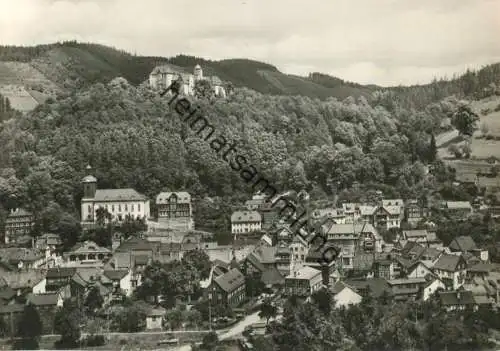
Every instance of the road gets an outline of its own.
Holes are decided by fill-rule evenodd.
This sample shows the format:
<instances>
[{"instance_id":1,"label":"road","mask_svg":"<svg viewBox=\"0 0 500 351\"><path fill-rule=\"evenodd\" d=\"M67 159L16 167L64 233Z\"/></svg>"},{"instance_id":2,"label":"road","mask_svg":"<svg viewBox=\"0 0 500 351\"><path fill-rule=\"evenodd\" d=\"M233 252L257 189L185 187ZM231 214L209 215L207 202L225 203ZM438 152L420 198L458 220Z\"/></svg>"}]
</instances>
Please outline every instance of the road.
<instances>
[{"instance_id":1,"label":"road","mask_svg":"<svg viewBox=\"0 0 500 351\"><path fill-rule=\"evenodd\" d=\"M222 334L219 334L219 339L222 340L231 338L236 336L242 333L246 327L259 322L265 322L265 319L263 319L258 316L259 312L255 312L247 316L242 320L232 327L226 332Z\"/></svg>"}]
</instances>

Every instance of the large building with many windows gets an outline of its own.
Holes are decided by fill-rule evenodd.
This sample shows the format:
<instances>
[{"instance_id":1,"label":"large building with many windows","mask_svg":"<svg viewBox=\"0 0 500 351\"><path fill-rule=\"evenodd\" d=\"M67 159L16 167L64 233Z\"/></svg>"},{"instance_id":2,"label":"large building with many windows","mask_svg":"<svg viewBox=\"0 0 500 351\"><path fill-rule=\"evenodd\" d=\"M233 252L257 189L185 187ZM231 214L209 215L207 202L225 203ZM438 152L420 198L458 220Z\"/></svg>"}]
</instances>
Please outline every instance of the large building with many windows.
<instances>
[{"instance_id":1,"label":"large building with many windows","mask_svg":"<svg viewBox=\"0 0 500 351\"><path fill-rule=\"evenodd\" d=\"M163 227L176 230L190 230L194 229L194 223L192 213L191 197L189 193L185 192L163 192L157 195L156 201L158 212L158 222Z\"/></svg>"},{"instance_id":2,"label":"large building with many windows","mask_svg":"<svg viewBox=\"0 0 500 351\"><path fill-rule=\"evenodd\" d=\"M97 180L93 175L88 175L82 179L84 194L81 203L81 217L82 225L90 225L101 222L122 222L129 216L134 219L142 219L147 220L150 216L150 203L146 196L139 193L135 190L130 188L120 189L97 189Z\"/></svg>"},{"instance_id":3,"label":"large building with many windows","mask_svg":"<svg viewBox=\"0 0 500 351\"><path fill-rule=\"evenodd\" d=\"M5 234L4 239L6 244L11 243L15 243L19 237L30 234L34 226L34 217L32 213L22 208L12 210L6 219L5 224Z\"/></svg>"}]
</instances>

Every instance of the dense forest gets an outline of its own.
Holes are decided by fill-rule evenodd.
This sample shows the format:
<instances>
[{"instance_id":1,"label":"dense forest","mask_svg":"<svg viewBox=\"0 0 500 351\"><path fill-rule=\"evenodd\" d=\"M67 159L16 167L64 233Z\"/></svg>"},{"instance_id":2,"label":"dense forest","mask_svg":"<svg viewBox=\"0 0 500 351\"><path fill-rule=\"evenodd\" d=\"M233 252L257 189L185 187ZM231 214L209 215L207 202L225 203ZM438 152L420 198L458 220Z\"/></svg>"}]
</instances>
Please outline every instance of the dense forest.
<instances>
[{"instance_id":1,"label":"dense forest","mask_svg":"<svg viewBox=\"0 0 500 351\"><path fill-rule=\"evenodd\" d=\"M65 230L78 222L81 191L80 181L88 164L93 166L100 188L132 187L152 198L162 190L187 190L196 197L219 196L231 205L250 195L251 190L231 168L202 140L195 136L168 106L167 100L145 87L135 87L120 77L107 84L97 83L89 88L73 92L70 96L51 99L27 115L5 121L0 127L0 202L7 209L23 206L36 213L39 230ZM238 143L239 153L245 155L279 189L309 189L315 198L328 198L335 194L355 200L369 193L363 189L382 190L389 196L416 198L438 189L439 182L427 177L424 165L434 161L436 150L432 148L432 135L439 133L441 120L455 109L457 101L453 99L430 105L426 110L419 112L405 109L391 102L389 94L376 96L374 105L363 98L340 101L333 99L323 101L302 97L264 95L248 89L237 89L228 98L219 100L197 99L201 109L219 131Z\"/></svg>"},{"instance_id":2,"label":"dense forest","mask_svg":"<svg viewBox=\"0 0 500 351\"><path fill-rule=\"evenodd\" d=\"M216 212L206 204L199 204L195 219L198 225L230 213L231 205L240 203L251 194L252 189L202 140L195 136L167 105L167 100L145 86L135 84L138 80L127 81L140 58L104 46L72 42L54 45L77 50L94 50L93 59L99 55L108 62L106 67L94 66L94 71L83 66L78 69L87 74L80 89L69 89L67 93L49 99L29 114L5 120L0 126L0 205L0 223L5 216L5 211L15 207L23 206L33 211L37 219L37 231L51 231L68 233L78 227L82 177L88 164L92 166L100 188L132 187L152 198L161 190L187 190L198 200L207 196L222 199ZM247 88L237 88L226 99L193 98L218 131L237 143L239 153L245 155L278 190L307 189L315 199L360 201L371 197L376 190L382 190L387 197L417 198L423 201L428 198L467 199L472 194L464 189L458 190L450 186L454 175L436 159L435 136L441 132L441 122L455 112L459 103L458 97L498 93L498 65L491 65L478 72L471 72L453 81L437 82L426 86L377 90L368 97L337 99L331 97L323 100L308 97L264 94ZM38 49L1 47L0 56L4 58L26 60L54 48L42 46ZM191 64L199 59L178 55L175 64ZM125 78L107 79L123 71ZM233 60L232 64L245 66L245 60ZM270 71L273 66L252 62ZM450 93L455 93L455 97L440 98ZM102 69L114 67L101 76ZM143 78L150 72L144 67ZM7 100L2 100L6 112ZM426 174L429 167L434 175Z\"/></svg>"},{"instance_id":3,"label":"dense forest","mask_svg":"<svg viewBox=\"0 0 500 351\"><path fill-rule=\"evenodd\" d=\"M279 321L269 323L270 334L265 337L249 336L257 350L267 351L276 350L283 351L302 350L306 351L321 350L375 350L379 351L390 350L456 350L458 351L495 349L489 340L488 328L499 330L499 313L486 307L474 312L469 310L463 311L446 312L441 308L439 298L435 296L424 302L418 301L406 303L391 302L386 293L376 298L365 296L360 304L349 308L333 308L334 302L329 294L321 291L313 295L310 302L302 303L292 296L285 304L283 318Z\"/></svg>"}]
</instances>

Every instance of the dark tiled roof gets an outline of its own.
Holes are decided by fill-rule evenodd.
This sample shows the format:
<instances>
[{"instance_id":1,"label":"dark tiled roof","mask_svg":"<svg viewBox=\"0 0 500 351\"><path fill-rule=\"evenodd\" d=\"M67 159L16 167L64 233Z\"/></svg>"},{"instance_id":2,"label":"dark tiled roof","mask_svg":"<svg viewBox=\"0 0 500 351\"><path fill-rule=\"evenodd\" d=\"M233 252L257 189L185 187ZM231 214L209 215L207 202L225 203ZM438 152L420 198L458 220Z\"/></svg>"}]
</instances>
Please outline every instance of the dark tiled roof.
<instances>
[{"instance_id":1,"label":"dark tiled roof","mask_svg":"<svg viewBox=\"0 0 500 351\"><path fill-rule=\"evenodd\" d=\"M266 285L273 285L284 284L285 280L285 278L279 271L276 267L273 267L268 269L264 272L263 273L261 277L261 281Z\"/></svg>"},{"instance_id":2,"label":"dark tiled roof","mask_svg":"<svg viewBox=\"0 0 500 351\"><path fill-rule=\"evenodd\" d=\"M38 306L57 305L57 303L59 299L59 293L49 293L45 294L29 294L27 300L30 303L36 306Z\"/></svg>"},{"instance_id":3,"label":"dark tiled roof","mask_svg":"<svg viewBox=\"0 0 500 351\"><path fill-rule=\"evenodd\" d=\"M25 305L16 303L12 304L3 306L0 307L0 314L20 313L21 313L24 311Z\"/></svg>"},{"instance_id":4,"label":"dark tiled roof","mask_svg":"<svg viewBox=\"0 0 500 351\"><path fill-rule=\"evenodd\" d=\"M374 278L370 279L346 279L345 282L351 287L355 289L358 293L362 290L366 290L368 286L373 297L381 297L386 291L388 294L392 294L392 290L386 280L382 278Z\"/></svg>"},{"instance_id":5,"label":"dark tiled roof","mask_svg":"<svg viewBox=\"0 0 500 351\"><path fill-rule=\"evenodd\" d=\"M459 251L464 252L473 250L477 248L475 243L472 238L473 237L467 236L459 236L452 241L449 246L450 250L455 251Z\"/></svg>"},{"instance_id":6,"label":"dark tiled roof","mask_svg":"<svg viewBox=\"0 0 500 351\"><path fill-rule=\"evenodd\" d=\"M142 251L153 250L154 246L154 245L146 240L139 238L132 238L128 240L123 242L116 250L116 252Z\"/></svg>"},{"instance_id":7,"label":"dark tiled roof","mask_svg":"<svg viewBox=\"0 0 500 351\"><path fill-rule=\"evenodd\" d=\"M245 277L238 269L234 268L227 273L215 279L215 283L220 286L220 288L226 292L232 292L239 287L245 284Z\"/></svg>"},{"instance_id":8,"label":"dark tiled roof","mask_svg":"<svg viewBox=\"0 0 500 351\"><path fill-rule=\"evenodd\" d=\"M447 254L443 254L438 260L435 264L433 268L445 271L454 272L457 268L458 265L463 258L460 256Z\"/></svg>"},{"instance_id":9,"label":"dark tiled roof","mask_svg":"<svg viewBox=\"0 0 500 351\"><path fill-rule=\"evenodd\" d=\"M124 189L97 189L94 198L95 201L144 201L148 199L145 196L139 193L135 190L130 188Z\"/></svg>"},{"instance_id":10,"label":"dark tiled roof","mask_svg":"<svg viewBox=\"0 0 500 351\"><path fill-rule=\"evenodd\" d=\"M72 267L57 267L55 268L49 268L47 271L46 278L53 279L71 278L72 276L76 274L77 270L76 268Z\"/></svg>"},{"instance_id":11,"label":"dark tiled roof","mask_svg":"<svg viewBox=\"0 0 500 351\"><path fill-rule=\"evenodd\" d=\"M439 294L442 304L446 306L461 305L471 305L475 303L474 298L472 292L464 290L460 291L440 292Z\"/></svg>"},{"instance_id":12,"label":"dark tiled roof","mask_svg":"<svg viewBox=\"0 0 500 351\"><path fill-rule=\"evenodd\" d=\"M16 296L16 291L10 287L7 286L0 289L0 300L8 301L9 300Z\"/></svg>"},{"instance_id":13,"label":"dark tiled roof","mask_svg":"<svg viewBox=\"0 0 500 351\"><path fill-rule=\"evenodd\" d=\"M120 280L128 274L130 272L127 270L105 270L104 273L105 276L111 280Z\"/></svg>"},{"instance_id":14,"label":"dark tiled roof","mask_svg":"<svg viewBox=\"0 0 500 351\"><path fill-rule=\"evenodd\" d=\"M134 256L136 266L137 265L147 265L149 261L149 257L146 255L136 255L138 256Z\"/></svg>"},{"instance_id":15,"label":"dark tiled roof","mask_svg":"<svg viewBox=\"0 0 500 351\"><path fill-rule=\"evenodd\" d=\"M34 286L44 279L45 275L42 270L31 270L27 271L10 272L6 273L3 276L4 281L8 284L8 286L14 289L32 288Z\"/></svg>"}]
</instances>

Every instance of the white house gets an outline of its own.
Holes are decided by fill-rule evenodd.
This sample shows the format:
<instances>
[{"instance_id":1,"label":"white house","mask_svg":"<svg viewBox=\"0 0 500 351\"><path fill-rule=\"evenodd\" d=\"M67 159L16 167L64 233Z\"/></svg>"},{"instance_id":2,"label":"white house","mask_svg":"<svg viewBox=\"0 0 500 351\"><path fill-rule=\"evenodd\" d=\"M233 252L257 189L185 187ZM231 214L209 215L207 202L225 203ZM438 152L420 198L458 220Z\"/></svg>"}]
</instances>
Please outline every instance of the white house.
<instances>
[{"instance_id":1,"label":"white house","mask_svg":"<svg viewBox=\"0 0 500 351\"><path fill-rule=\"evenodd\" d=\"M429 274L433 274L432 270L423 262L421 261L417 261L419 262L416 262L408 268L408 278L423 278L429 275Z\"/></svg>"},{"instance_id":2,"label":"white house","mask_svg":"<svg viewBox=\"0 0 500 351\"><path fill-rule=\"evenodd\" d=\"M362 296L356 292L354 288L341 281L337 281L333 287L332 291L336 307L348 307L359 304L362 300Z\"/></svg>"},{"instance_id":3,"label":"white house","mask_svg":"<svg viewBox=\"0 0 500 351\"><path fill-rule=\"evenodd\" d=\"M438 278L432 278L434 279L430 279L426 286L424 288L422 297L423 301L427 301L434 293L440 289L445 290L446 288L445 283L444 285L443 281Z\"/></svg>"},{"instance_id":4,"label":"white house","mask_svg":"<svg viewBox=\"0 0 500 351\"><path fill-rule=\"evenodd\" d=\"M107 211L111 221L121 222L128 216L134 219L142 219L147 220L150 216L150 203L147 197L130 188L120 189L97 189L97 180L93 175L88 175L82 179L84 194L81 203L81 220L83 225L95 223L98 219L98 209L101 208ZM90 166L86 168L90 171Z\"/></svg>"},{"instance_id":5,"label":"white house","mask_svg":"<svg viewBox=\"0 0 500 351\"><path fill-rule=\"evenodd\" d=\"M465 280L466 272L466 262L462 255L456 255L444 254L439 257L433 268L434 273L449 287L455 290L464 284Z\"/></svg>"},{"instance_id":6,"label":"white house","mask_svg":"<svg viewBox=\"0 0 500 351\"><path fill-rule=\"evenodd\" d=\"M253 232L260 231L262 227L262 217L260 213L256 211L237 211L232 214L231 219L231 230L232 234L250 233Z\"/></svg>"},{"instance_id":7,"label":"white house","mask_svg":"<svg viewBox=\"0 0 500 351\"><path fill-rule=\"evenodd\" d=\"M121 292L126 296L130 296L133 292L132 283L132 270L128 269L117 269L115 270L104 270L104 276L109 279L112 283L112 287L115 289L114 293Z\"/></svg>"},{"instance_id":8,"label":"white house","mask_svg":"<svg viewBox=\"0 0 500 351\"><path fill-rule=\"evenodd\" d=\"M322 272L312 267L304 266L299 269L292 272L285 279L285 290L288 295L308 296L319 290L322 286Z\"/></svg>"}]
</instances>

